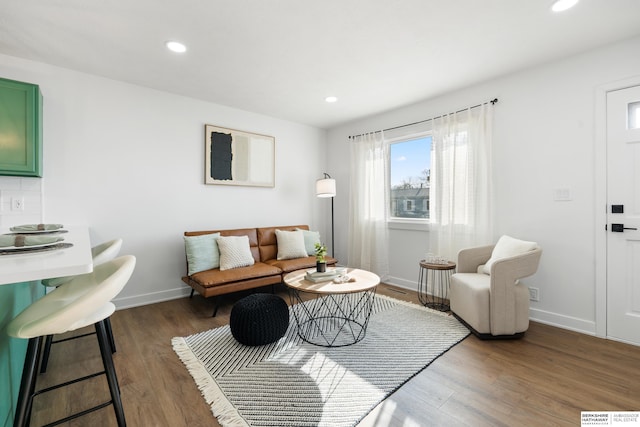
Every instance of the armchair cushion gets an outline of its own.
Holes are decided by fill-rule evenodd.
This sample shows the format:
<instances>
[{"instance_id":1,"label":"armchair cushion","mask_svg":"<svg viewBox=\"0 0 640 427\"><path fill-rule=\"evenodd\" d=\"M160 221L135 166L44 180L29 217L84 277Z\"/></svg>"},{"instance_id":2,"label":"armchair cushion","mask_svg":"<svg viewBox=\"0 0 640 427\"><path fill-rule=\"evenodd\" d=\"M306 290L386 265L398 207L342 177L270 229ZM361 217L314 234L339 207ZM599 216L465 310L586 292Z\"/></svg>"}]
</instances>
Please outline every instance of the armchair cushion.
<instances>
[{"instance_id":1,"label":"armchair cushion","mask_svg":"<svg viewBox=\"0 0 640 427\"><path fill-rule=\"evenodd\" d=\"M485 274L465 273L458 273L453 275L451 279L450 296L451 308L455 313L463 318L465 322L481 333L486 333L491 331L490 324L490 276Z\"/></svg>"},{"instance_id":2,"label":"armchair cushion","mask_svg":"<svg viewBox=\"0 0 640 427\"><path fill-rule=\"evenodd\" d=\"M520 255L538 248L537 243L516 239L506 235L503 235L496 244L492 252L491 257L486 263L483 268L483 272L486 274L491 274L491 266L498 260L515 256Z\"/></svg>"}]
</instances>

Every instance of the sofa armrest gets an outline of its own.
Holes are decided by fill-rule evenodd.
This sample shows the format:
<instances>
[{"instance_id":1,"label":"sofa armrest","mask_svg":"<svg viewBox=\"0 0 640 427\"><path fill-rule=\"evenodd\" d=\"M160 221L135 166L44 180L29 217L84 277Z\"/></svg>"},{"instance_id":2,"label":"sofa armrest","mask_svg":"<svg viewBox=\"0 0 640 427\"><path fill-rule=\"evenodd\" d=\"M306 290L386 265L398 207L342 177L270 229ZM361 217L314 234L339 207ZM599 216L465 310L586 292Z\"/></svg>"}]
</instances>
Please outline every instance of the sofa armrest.
<instances>
[{"instance_id":1,"label":"sofa armrest","mask_svg":"<svg viewBox=\"0 0 640 427\"><path fill-rule=\"evenodd\" d=\"M457 272L462 273L476 273L479 266L486 263L490 258L494 247L494 244L485 246L463 249L458 252Z\"/></svg>"}]
</instances>

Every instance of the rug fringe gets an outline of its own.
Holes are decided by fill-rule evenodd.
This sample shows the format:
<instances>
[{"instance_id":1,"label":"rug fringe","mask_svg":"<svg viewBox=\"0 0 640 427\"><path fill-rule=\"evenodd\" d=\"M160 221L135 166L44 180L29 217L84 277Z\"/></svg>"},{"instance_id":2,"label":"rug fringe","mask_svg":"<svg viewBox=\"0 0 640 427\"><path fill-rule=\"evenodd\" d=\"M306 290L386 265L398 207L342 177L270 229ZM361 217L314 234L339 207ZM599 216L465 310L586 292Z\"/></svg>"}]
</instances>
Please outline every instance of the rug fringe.
<instances>
[{"instance_id":1,"label":"rug fringe","mask_svg":"<svg viewBox=\"0 0 640 427\"><path fill-rule=\"evenodd\" d=\"M249 425L240 414L219 388L205 367L195 356L183 337L174 337L172 340L173 349L182 361L194 379L198 388L206 401L209 404L213 414L218 420L223 427L248 427Z\"/></svg>"}]
</instances>

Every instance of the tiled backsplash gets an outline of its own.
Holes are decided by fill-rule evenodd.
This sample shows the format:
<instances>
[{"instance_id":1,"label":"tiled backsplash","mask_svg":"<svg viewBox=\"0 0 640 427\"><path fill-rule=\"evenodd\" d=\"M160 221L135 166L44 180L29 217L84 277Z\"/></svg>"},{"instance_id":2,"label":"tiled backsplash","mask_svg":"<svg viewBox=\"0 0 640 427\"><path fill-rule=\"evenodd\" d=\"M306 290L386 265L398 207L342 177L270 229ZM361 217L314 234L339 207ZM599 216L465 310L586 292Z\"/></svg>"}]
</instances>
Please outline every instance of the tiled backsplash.
<instances>
[{"instance_id":1,"label":"tiled backsplash","mask_svg":"<svg viewBox=\"0 0 640 427\"><path fill-rule=\"evenodd\" d=\"M31 223L41 223L43 219L42 192L42 178L33 178L6 176L0 176L0 229L5 229L15 225Z\"/></svg>"}]
</instances>

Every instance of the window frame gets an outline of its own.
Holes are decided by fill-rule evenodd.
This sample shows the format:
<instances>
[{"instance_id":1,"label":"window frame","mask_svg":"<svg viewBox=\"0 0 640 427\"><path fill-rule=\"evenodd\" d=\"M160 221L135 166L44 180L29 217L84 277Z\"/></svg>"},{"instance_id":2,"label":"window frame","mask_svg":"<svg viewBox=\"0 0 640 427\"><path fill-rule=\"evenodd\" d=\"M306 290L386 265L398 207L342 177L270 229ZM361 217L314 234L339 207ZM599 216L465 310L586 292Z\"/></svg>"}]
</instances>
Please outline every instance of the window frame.
<instances>
[{"instance_id":1,"label":"window frame","mask_svg":"<svg viewBox=\"0 0 640 427\"><path fill-rule=\"evenodd\" d=\"M395 217L391 215L391 145L393 144L405 142L426 137L431 137L431 144L433 144L433 133L430 129L424 131L409 133L391 138L385 138L385 143L388 147L388 151L387 160L388 164L386 182L386 189L389 196L389 200L386 205L386 213L387 227L391 229L406 230L429 231L432 222L431 215L427 218L411 218ZM417 206L416 202L412 200L412 206ZM428 168L431 169L431 164Z\"/></svg>"}]
</instances>

